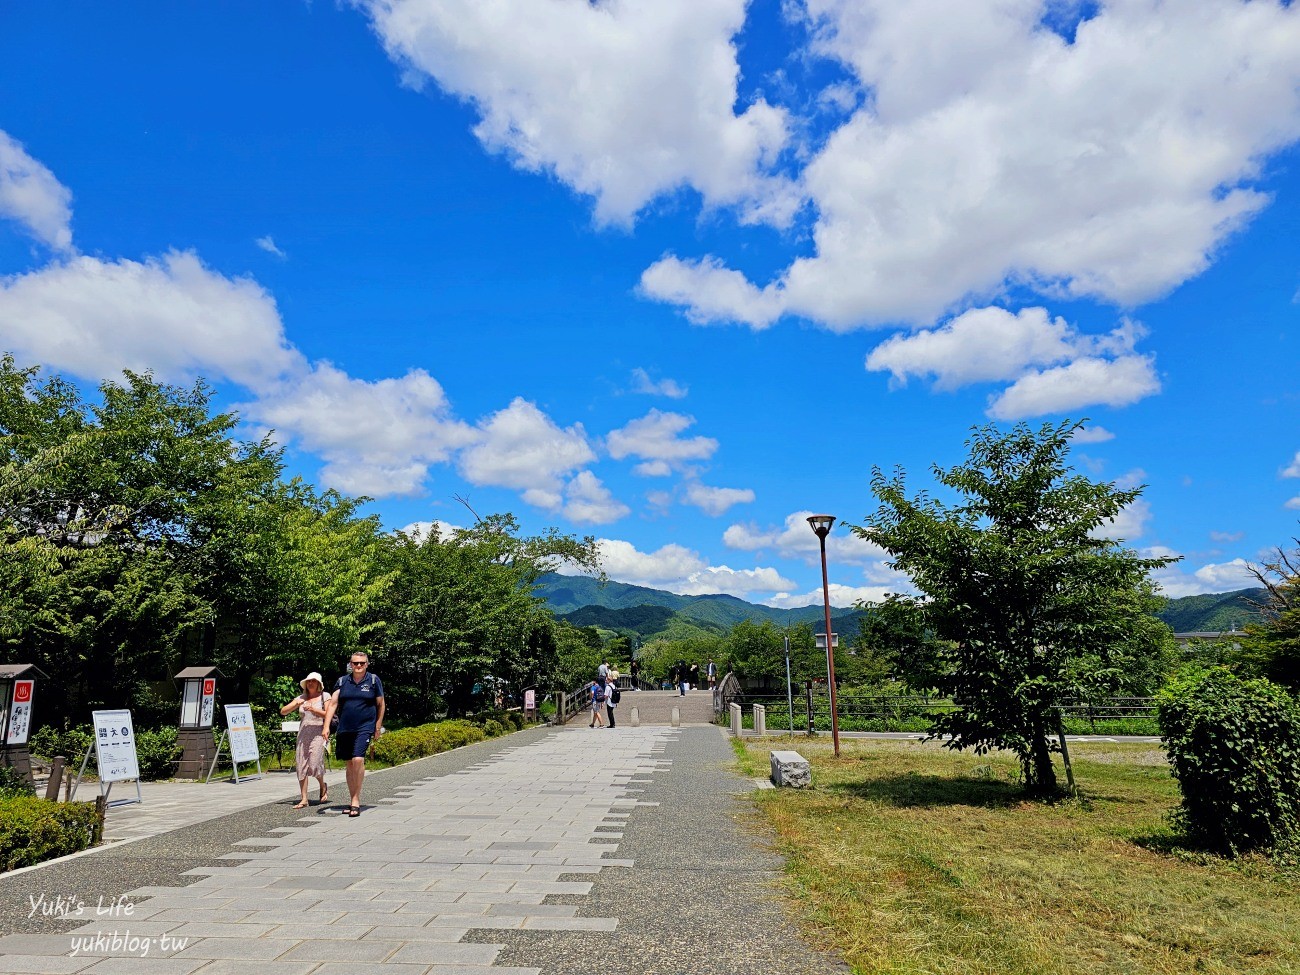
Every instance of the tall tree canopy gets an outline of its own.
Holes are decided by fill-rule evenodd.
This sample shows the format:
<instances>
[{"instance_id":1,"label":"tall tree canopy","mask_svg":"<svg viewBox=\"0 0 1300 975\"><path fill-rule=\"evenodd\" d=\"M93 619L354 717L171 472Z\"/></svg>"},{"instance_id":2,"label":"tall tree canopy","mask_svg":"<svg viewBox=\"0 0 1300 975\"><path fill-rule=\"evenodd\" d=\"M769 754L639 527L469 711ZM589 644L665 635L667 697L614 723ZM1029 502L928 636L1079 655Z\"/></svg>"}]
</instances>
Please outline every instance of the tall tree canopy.
<instances>
[{"instance_id":1,"label":"tall tree canopy","mask_svg":"<svg viewBox=\"0 0 1300 975\"><path fill-rule=\"evenodd\" d=\"M1173 560L1142 557L1107 536L1111 521L1142 492L1087 480L1067 465L1070 439L1081 424L1067 422L1034 430L1022 423L1007 433L990 426L973 431L966 461L949 469L934 468L937 481L960 497L951 505L923 492L909 497L901 470L888 476L876 468L871 486L881 505L866 526L852 530L890 553L893 566L909 575L921 595L913 604L924 626L935 633L940 658L932 669L939 689L954 698L956 710L937 719L933 731L955 749L1006 748L1018 754L1028 789L1047 791L1057 786L1052 760L1061 707L1067 701L1123 687L1125 675L1171 653L1172 633L1150 614L1160 602L1148 573Z\"/></svg>"}]
</instances>

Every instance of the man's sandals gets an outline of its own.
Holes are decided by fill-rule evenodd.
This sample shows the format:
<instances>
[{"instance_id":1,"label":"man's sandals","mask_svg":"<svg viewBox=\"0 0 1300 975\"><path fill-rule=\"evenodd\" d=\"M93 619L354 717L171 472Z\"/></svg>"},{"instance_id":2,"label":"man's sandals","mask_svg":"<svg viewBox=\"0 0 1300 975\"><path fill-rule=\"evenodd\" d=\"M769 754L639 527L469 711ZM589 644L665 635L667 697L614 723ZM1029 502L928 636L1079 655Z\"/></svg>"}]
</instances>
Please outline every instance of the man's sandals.
<instances>
[{"instance_id":1,"label":"man's sandals","mask_svg":"<svg viewBox=\"0 0 1300 975\"><path fill-rule=\"evenodd\" d=\"M350 805L347 814L349 818L357 818L360 814L360 806L356 805Z\"/></svg>"}]
</instances>

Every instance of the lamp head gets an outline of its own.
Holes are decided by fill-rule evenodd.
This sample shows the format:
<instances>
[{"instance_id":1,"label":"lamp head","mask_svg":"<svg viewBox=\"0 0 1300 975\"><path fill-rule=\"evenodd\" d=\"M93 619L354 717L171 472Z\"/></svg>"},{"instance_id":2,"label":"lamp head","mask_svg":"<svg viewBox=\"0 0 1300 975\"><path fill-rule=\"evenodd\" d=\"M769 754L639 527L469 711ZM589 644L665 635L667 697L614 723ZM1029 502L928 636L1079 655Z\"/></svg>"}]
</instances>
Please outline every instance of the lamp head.
<instances>
[{"instance_id":1,"label":"lamp head","mask_svg":"<svg viewBox=\"0 0 1300 975\"><path fill-rule=\"evenodd\" d=\"M835 520L834 516L823 514L809 516L807 520L810 525L819 538L824 540L827 536Z\"/></svg>"}]
</instances>

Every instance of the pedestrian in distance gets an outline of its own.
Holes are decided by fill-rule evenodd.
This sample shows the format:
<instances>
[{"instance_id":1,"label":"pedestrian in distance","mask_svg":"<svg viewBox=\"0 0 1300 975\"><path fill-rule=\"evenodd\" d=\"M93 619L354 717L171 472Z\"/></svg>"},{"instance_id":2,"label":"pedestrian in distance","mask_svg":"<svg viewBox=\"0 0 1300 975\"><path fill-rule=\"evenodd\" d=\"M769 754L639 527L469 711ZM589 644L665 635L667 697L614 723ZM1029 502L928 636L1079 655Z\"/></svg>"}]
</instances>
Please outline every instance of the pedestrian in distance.
<instances>
[{"instance_id":1,"label":"pedestrian in distance","mask_svg":"<svg viewBox=\"0 0 1300 975\"><path fill-rule=\"evenodd\" d=\"M717 668L714 661L710 659L707 664L706 674L708 682L708 686L710 690L714 689L716 685L717 673Z\"/></svg>"},{"instance_id":2,"label":"pedestrian in distance","mask_svg":"<svg viewBox=\"0 0 1300 975\"><path fill-rule=\"evenodd\" d=\"M693 662L688 669L688 688L693 687L699 689L699 665Z\"/></svg>"},{"instance_id":3,"label":"pedestrian in distance","mask_svg":"<svg viewBox=\"0 0 1300 975\"><path fill-rule=\"evenodd\" d=\"M604 720L602 715L607 694L607 682L604 674L599 674L590 686L591 694L591 711L592 715L589 727L599 726L604 729Z\"/></svg>"},{"instance_id":4,"label":"pedestrian in distance","mask_svg":"<svg viewBox=\"0 0 1300 975\"><path fill-rule=\"evenodd\" d=\"M362 787L365 773L365 758L374 739L382 734L385 706L383 686L379 678L369 671L369 655L364 649L352 652L348 673L338 679L331 697L323 737L329 737L331 720L337 715L336 756L346 762L346 778L350 800L347 815L354 818L360 815Z\"/></svg>"},{"instance_id":5,"label":"pedestrian in distance","mask_svg":"<svg viewBox=\"0 0 1300 975\"><path fill-rule=\"evenodd\" d=\"M324 804L328 799L325 753L328 740L328 728L326 721L329 699L324 693L322 675L313 671L299 682L302 693L280 709L280 714L285 717L295 711L301 713L295 751L295 766L300 788L300 801L291 808L298 810L308 807L308 779L315 777L319 787L319 803Z\"/></svg>"},{"instance_id":6,"label":"pedestrian in distance","mask_svg":"<svg viewBox=\"0 0 1300 975\"><path fill-rule=\"evenodd\" d=\"M621 693L617 685L620 673L615 669L610 669L608 677L607 690L605 699L608 722L608 726L611 730L616 727L615 709L619 702Z\"/></svg>"},{"instance_id":7,"label":"pedestrian in distance","mask_svg":"<svg viewBox=\"0 0 1300 975\"><path fill-rule=\"evenodd\" d=\"M684 660L679 660L676 666L676 681L679 692L679 696L685 696L688 686L689 670Z\"/></svg>"},{"instance_id":8,"label":"pedestrian in distance","mask_svg":"<svg viewBox=\"0 0 1300 975\"><path fill-rule=\"evenodd\" d=\"M633 659L630 665L630 674L632 685L632 690L639 690L638 686L641 668L639 661Z\"/></svg>"}]
</instances>

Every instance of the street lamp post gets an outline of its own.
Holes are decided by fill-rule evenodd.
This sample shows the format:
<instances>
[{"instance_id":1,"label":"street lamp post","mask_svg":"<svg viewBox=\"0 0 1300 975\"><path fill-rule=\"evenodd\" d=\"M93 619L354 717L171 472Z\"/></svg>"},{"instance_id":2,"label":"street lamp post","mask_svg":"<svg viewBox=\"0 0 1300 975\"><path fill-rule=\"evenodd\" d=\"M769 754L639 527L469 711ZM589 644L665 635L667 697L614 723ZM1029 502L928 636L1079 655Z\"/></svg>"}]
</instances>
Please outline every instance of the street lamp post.
<instances>
[{"instance_id":1,"label":"street lamp post","mask_svg":"<svg viewBox=\"0 0 1300 975\"><path fill-rule=\"evenodd\" d=\"M835 520L834 515L811 515L807 520L819 539L823 582L826 648L828 671L828 686L834 754L838 759L840 752L837 706L837 697L833 653L833 645L826 551L826 539Z\"/></svg>"}]
</instances>

